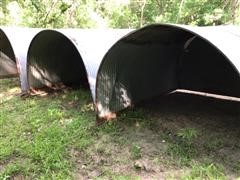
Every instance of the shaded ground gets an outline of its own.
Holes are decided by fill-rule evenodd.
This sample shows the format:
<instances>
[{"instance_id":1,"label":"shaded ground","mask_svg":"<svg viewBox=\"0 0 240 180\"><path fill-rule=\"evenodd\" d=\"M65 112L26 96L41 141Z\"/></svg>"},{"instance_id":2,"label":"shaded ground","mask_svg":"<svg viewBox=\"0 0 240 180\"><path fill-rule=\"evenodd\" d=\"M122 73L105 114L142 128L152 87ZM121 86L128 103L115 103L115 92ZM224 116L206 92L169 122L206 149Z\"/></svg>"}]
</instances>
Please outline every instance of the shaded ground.
<instances>
[{"instance_id":1,"label":"shaded ground","mask_svg":"<svg viewBox=\"0 0 240 180\"><path fill-rule=\"evenodd\" d=\"M115 126L118 135L102 136L99 140L96 148L103 148L99 156L109 164L110 160L110 169L116 173L130 174L143 179L163 179L167 178L180 179L193 179L197 178L216 179L235 179L240 176L240 113L240 102L225 101L217 99L181 93L175 93L143 103L131 110L121 112ZM98 166L96 169L102 168ZM104 150L108 151L105 154Z\"/></svg>"},{"instance_id":2,"label":"shaded ground","mask_svg":"<svg viewBox=\"0 0 240 180\"><path fill-rule=\"evenodd\" d=\"M131 109L120 112L116 121L106 123L100 127L95 126L95 116L92 106L89 91L65 89L56 93L47 94L43 96L35 96L22 99L17 95L20 91L17 87L18 81L14 80L0 80L0 179L107 179L237 179L240 175L240 103L180 93L171 94L151 100Z\"/></svg>"},{"instance_id":3,"label":"shaded ground","mask_svg":"<svg viewBox=\"0 0 240 180\"><path fill-rule=\"evenodd\" d=\"M141 106L150 114L153 120L153 129L168 135L167 139L176 143L174 146L180 145L179 147L184 149L184 142L182 145L183 136L180 132L187 129L196 131L197 135L186 140L191 142L190 147L196 151L192 157L186 154L189 159L186 161L187 165L191 165L195 160L195 163L212 163L217 164L224 169L225 174L230 178L234 178L238 177L240 173L239 169L240 157L240 102L226 101L212 98L181 93L174 93L152 101ZM175 156L184 163L186 157L184 153L181 154L179 149L175 149L173 148L169 148L171 155ZM185 134L187 137L188 132L185 130Z\"/></svg>"}]
</instances>

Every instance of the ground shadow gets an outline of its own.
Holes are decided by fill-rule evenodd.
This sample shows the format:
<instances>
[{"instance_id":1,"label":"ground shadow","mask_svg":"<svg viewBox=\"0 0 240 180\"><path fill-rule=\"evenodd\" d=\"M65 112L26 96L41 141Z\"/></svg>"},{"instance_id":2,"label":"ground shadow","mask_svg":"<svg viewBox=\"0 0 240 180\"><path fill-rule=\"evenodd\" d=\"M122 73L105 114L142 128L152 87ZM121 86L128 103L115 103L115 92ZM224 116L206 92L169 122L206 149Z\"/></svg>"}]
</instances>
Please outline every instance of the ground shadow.
<instances>
[{"instance_id":1,"label":"ground shadow","mask_svg":"<svg viewBox=\"0 0 240 180\"><path fill-rule=\"evenodd\" d=\"M142 102L131 109L125 110L119 113L117 120L112 128L101 127L106 130L99 137L98 145L94 145L94 148L101 148L101 153L96 156L110 164L112 169L117 173L126 173L134 174L143 178L166 178L171 174L175 178L180 178L185 171L191 171L192 164L213 164L219 167L219 171L223 172L229 178L237 178L240 174L240 102L216 99L217 98L206 97L177 92ZM196 132L196 136L191 137L188 139L184 139L183 130L190 130L189 132ZM136 170L135 164L140 162L140 166L143 166L143 171Z\"/></svg>"}]
</instances>

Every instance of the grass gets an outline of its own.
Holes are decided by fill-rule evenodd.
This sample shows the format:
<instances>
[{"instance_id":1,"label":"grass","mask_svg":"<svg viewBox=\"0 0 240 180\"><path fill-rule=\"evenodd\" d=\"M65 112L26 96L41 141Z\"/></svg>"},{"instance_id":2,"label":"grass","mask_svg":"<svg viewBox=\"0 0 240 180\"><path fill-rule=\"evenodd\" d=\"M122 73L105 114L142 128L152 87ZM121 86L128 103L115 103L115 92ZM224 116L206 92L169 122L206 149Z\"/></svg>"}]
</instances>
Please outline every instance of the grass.
<instances>
[{"instance_id":1,"label":"grass","mask_svg":"<svg viewBox=\"0 0 240 180\"><path fill-rule=\"evenodd\" d=\"M0 159L4 167L0 176L1 178L12 177L19 173L30 178L52 178L54 177L63 179L71 177L71 172L68 170L73 167L73 163L68 161L68 148L73 145L80 149L84 148L90 144L92 138L89 134L87 128L94 124L94 118L93 113L85 109L81 111L81 108L85 106L89 101L90 97L85 96L87 92L70 91L71 92L54 95L43 97L31 97L24 100L16 95L11 98L5 100L4 98L13 96L10 93L3 96L0 113L1 134L0 139ZM81 96L81 102L73 106L80 108L78 111L72 107L74 102L78 100ZM10 92L11 90L2 89L1 93ZM8 85L4 81L4 86L0 86L5 88ZM9 84L14 83L10 80Z\"/></svg>"},{"instance_id":2,"label":"grass","mask_svg":"<svg viewBox=\"0 0 240 180\"><path fill-rule=\"evenodd\" d=\"M194 141L197 137L197 130L192 128L182 128L184 129L180 129L180 130L176 135L171 138L169 138L169 143L167 151L170 155L178 159L177 163L180 165L188 165L190 164L192 159L196 157L198 152L197 151Z\"/></svg>"},{"instance_id":3,"label":"grass","mask_svg":"<svg viewBox=\"0 0 240 180\"><path fill-rule=\"evenodd\" d=\"M135 144L134 143L131 149L131 152L133 159L137 159L141 158L142 154L141 156L141 147L139 145Z\"/></svg>"},{"instance_id":4,"label":"grass","mask_svg":"<svg viewBox=\"0 0 240 180\"><path fill-rule=\"evenodd\" d=\"M68 89L43 96L33 96L23 99L19 96L18 79L0 79L0 179L86 179L90 178L97 179L131 180L140 179L221 179L238 178L240 174L240 152L238 127L236 121L233 127L220 126L221 118L226 119L223 115L212 118L211 114L203 115L195 114L192 110L187 109L185 114L180 113L173 108L167 107L167 102L159 109L140 107L124 111L119 114L117 120L108 122L100 126L95 126L95 115L91 101L91 96L87 90L74 90ZM235 119L239 118L240 114L233 114ZM137 170L135 166L136 162L141 165ZM163 108L172 110L171 114ZM231 121L231 116L225 121ZM215 122L216 118L220 122Z\"/></svg>"},{"instance_id":5,"label":"grass","mask_svg":"<svg viewBox=\"0 0 240 180\"><path fill-rule=\"evenodd\" d=\"M201 164L199 165L193 165L192 168L191 172L187 175L182 177L183 180L195 180L200 179L198 180L207 179L222 180L226 179L223 169L213 164Z\"/></svg>"}]
</instances>

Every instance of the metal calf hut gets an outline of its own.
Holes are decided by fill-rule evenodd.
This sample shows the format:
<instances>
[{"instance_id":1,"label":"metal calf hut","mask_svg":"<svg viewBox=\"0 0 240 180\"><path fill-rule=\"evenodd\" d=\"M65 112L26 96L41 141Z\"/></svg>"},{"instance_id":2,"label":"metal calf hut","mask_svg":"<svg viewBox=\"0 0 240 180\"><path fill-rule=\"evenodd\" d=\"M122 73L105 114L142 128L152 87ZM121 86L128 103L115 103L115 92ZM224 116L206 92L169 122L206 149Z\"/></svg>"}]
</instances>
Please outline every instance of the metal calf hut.
<instances>
[{"instance_id":1,"label":"metal calf hut","mask_svg":"<svg viewBox=\"0 0 240 180\"><path fill-rule=\"evenodd\" d=\"M121 110L141 101L179 89L183 89L231 96L240 97L240 31L239 27L230 26L198 27L164 24L157 24L144 27L133 32L124 37L112 46L103 59L98 72L96 86L96 104L99 118L108 118L111 114Z\"/></svg>"},{"instance_id":2,"label":"metal calf hut","mask_svg":"<svg viewBox=\"0 0 240 180\"><path fill-rule=\"evenodd\" d=\"M33 38L28 51L28 64L27 68L28 78L30 88L53 87L59 84L63 84L67 86L80 86L85 85L90 88L93 100L95 102L95 87L97 72L102 59L111 46L118 40L131 30L112 30L70 29L62 29L60 30L44 30L40 32Z\"/></svg>"},{"instance_id":3,"label":"metal calf hut","mask_svg":"<svg viewBox=\"0 0 240 180\"><path fill-rule=\"evenodd\" d=\"M0 30L0 78L3 78L20 76L20 83L22 92L25 93L28 89L27 75L26 71L27 55L27 51L30 43L32 39L36 34L39 30L39 29L22 28L18 27L1 27Z\"/></svg>"}]
</instances>

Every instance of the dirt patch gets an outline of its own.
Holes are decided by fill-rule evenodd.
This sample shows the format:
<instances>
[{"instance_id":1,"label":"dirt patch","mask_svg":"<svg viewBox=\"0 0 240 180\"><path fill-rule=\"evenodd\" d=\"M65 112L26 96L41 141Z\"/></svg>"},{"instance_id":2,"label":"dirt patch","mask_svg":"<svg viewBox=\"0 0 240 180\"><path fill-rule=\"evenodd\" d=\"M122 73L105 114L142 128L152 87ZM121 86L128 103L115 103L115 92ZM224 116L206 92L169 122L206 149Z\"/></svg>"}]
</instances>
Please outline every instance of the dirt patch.
<instances>
[{"instance_id":1,"label":"dirt patch","mask_svg":"<svg viewBox=\"0 0 240 180\"><path fill-rule=\"evenodd\" d=\"M160 139L149 135L149 141L144 138L144 142L136 141L134 139L140 139L143 135L148 136L150 132L136 133L136 136L126 144L121 145L121 143L117 142L113 142L112 136L104 135L97 141L97 145L96 143L85 152L73 151L75 155L75 162L77 167L77 171L76 176L81 178L90 179L95 177L104 176L109 176L109 174L118 174L135 176L139 176L145 179L148 178L152 179L153 178L162 179L163 166L159 165L160 164L154 162L155 158L154 155L159 154L160 147L162 148L161 142L156 143L154 147L150 142L153 140ZM133 143L140 143L142 153L140 158L135 159L132 154L131 149ZM135 167L137 163L141 167ZM123 132L126 134L127 132Z\"/></svg>"}]
</instances>

